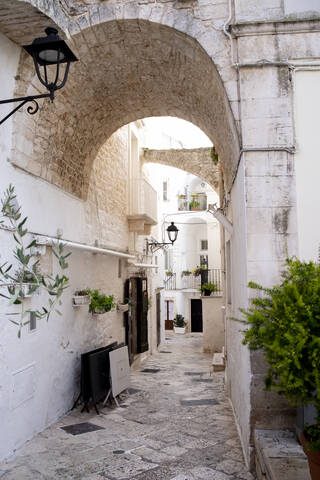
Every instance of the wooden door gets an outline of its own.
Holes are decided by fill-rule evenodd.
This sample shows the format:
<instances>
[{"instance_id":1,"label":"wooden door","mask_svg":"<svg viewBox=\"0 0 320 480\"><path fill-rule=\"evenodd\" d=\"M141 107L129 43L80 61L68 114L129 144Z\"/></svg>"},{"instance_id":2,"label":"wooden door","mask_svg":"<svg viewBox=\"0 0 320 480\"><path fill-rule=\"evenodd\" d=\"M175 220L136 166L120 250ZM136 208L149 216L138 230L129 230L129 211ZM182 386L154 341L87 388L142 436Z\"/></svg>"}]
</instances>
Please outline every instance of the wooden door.
<instances>
[{"instance_id":1,"label":"wooden door","mask_svg":"<svg viewBox=\"0 0 320 480\"><path fill-rule=\"evenodd\" d=\"M202 303L201 299L191 299L191 331L194 332L202 332L203 330L202 308Z\"/></svg>"},{"instance_id":2,"label":"wooden door","mask_svg":"<svg viewBox=\"0 0 320 480\"><path fill-rule=\"evenodd\" d=\"M168 330L173 330L173 326L174 310L174 304L173 300L165 300L165 329Z\"/></svg>"},{"instance_id":3,"label":"wooden door","mask_svg":"<svg viewBox=\"0 0 320 480\"><path fill-rule=\"evenodd\" d=\"M139 277L132 277L128 280L126 292L129 299L129 309L127 317L126 332L126 343L128 347L130 365L132 363L136 354L144 352L148 350L148 300L147 279Z\"/></svg>"},{"instance_id":4,"label":"wooden door","mask_svg":"<svg viewBox=\"0 0 320 480\"><path fill-rule=\"evenodd\" d=\"M148 299L147 278L136 278L137 284L137 352L142 353L148 350L149 346L148 345Z\"/></svg>"}]
</instances>

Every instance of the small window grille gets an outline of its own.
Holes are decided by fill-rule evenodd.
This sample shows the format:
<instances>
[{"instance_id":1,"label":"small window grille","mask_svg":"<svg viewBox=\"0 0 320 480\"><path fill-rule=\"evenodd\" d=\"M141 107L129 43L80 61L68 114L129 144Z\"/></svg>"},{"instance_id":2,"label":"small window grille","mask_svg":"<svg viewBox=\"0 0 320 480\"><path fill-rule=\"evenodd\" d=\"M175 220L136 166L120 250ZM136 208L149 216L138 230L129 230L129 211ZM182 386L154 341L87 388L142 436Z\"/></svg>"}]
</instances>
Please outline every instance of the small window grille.
<instances>
[{"instance_id":1,"label":"small window grille","mask_svg":"<svg viewBox=\"0 0 320 480\"><path fill-rule=\"evenodd\" d=\"M201 240L201 250L208 250L208 240Z\"/></svg>"},{"instance_id":2,"label":"small window grille","mask_svg":"<svg viewBox=\"0 0 320 480\"><path fill-rule=\"evenodd\" d=\"M163 200L166 201L168 200L168 183L169 182L165 181L163 183Z\"/></svg>"},{"instance_id":3,"label":"small window grille","mask_svg":"<svg viewBox=\"0 0 320 480\"><path fill-rule=\"evenodd\" d=\"M29 327L29 331L32 332L36 330L37 328L37 316L36 318L35 312L30 312Z\"/></svg>"},{"instance_id":4,"label":"small window grille","mask_svg":"<svg viewBox=\"0 0 320 480\"><path fill-rule=\"evenodd\" d=\"M122 274L122 262L120 258L118 261L118 278L121 278Z\"/></svg>"}]
</instances>

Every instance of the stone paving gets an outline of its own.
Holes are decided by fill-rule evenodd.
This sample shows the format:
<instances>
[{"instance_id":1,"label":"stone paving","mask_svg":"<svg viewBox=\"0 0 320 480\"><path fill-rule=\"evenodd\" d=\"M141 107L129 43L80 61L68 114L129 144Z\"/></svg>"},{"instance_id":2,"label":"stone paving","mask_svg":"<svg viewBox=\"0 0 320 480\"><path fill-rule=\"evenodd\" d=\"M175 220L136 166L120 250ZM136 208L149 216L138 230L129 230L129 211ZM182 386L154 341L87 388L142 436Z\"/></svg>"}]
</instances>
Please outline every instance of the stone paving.
<instances>
[{"instance_id":1,"label":"stone paving","mask_svg":"<svg viewBox=\"0 0 320 480\"><path fill-rule=\"evenodd\" d=\"M51 480L55 479L74 480L84 479L89 480L115 479L131 480L253 480L253 476L246 469L231 408L224 390L224 372L212 373L210 366L211 356L201 353L202 338L198 333L182 336L170 335L158 353L149 358L137 371L132 372L131 388L128 394L122 395L121 408L103 408L98 417L93 410L88 413L81 413L80 409L74 410L30 441L25 446L13 459L0 465L0 480ZM104 428L73 436L60 427L87 422Z\"/></svg>"}]
</instances>

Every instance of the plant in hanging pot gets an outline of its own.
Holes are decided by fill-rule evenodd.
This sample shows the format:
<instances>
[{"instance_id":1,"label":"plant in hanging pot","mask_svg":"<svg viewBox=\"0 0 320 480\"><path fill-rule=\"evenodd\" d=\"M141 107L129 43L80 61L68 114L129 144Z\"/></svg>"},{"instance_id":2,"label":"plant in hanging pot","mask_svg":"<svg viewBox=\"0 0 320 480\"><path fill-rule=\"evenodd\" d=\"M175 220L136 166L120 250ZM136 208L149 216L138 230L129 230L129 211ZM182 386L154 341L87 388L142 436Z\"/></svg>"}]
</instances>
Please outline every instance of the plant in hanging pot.
<instances>
[{"instance_id":1,"label":"plant in hanging pot","mask_svg":"<svg viewBox=\"0 0 320 480\"><path fill-rule=\"evenodd\" d=\"M184 318L181 314L177 314L173 321L174 327L174 332L180 334L184 334L185 332L185 328L187 323L185 322Z\"/></svg>"},{"instance_id":2,"label":"plant in hanging pot","mask_svg":"<svg viewBox=\"0 0 320 480\"><path fill-rule=\"evenodd\" d=\"M181 277L189 276L193 274L192 273L190 270L183 270L181 273Z\"/></svg>"},{"instance_id":3,"label":"plant in hanging pot","mask_svg":"<svg viewBox=\"0 0 320 480\"><path fill-rule=\"evenodd\" d=\"M202 271L207 270L207 266L206 265L202 265L198 266L198 265L193 269L192 274L197 277L198 276L200 276Z\"/></svg>"},{"instance_id":4,"label":"plant in hanging pot","mask_svg":"<svg viewBox=\"0 0 320 480\"><path fill-rule=\"evenodd\" d=\"M212 294L210 293L216 292L218 291L218 287L217 284L212 283L208 282L210 283L206 283L202 284L199 290L204 296L209 296Z\"/></svg>"},{"instance_id":5,"label":"plant in hanging pot","mask_svg":"<svg viewBox=\"0 0 320 480\"><path fill-rule=\"evenodd\" d=\"M110 311L111 310L116 307L115 300L113 295L108 296L102 293L99 293L98 289L92 290L88 289L88 293L90 297L89 312L93 313L94 314L103 314Z\"/></svg>"},{"instance_id":6,"label":"plant in hanging pot","mask_svg":"<svg viewBox=\"0 0 320 480\"><path fill-rule=\"evenodd\" d=\"M85 289L81 290L76 290L72 298L73 298L73 304L76 305L87 305L89 304L91 300L88 289Z\"/></svg>"},{"instance_id":7,"label":"plant in hanging pot","mask_svg":"<svg viewBox=\"0 0 320 480\"><path fill-rule=\"evenodd\" d=\"M170 277L174 275L173 274L172 270L168 269L170 270L168 270L164 273L166 273L166 276Z\"/></svg>"},{"instance_id":8,"label":"plant in hanging pot","mask_svg":"<svg viewBox=\"0 0 320 480\"><path fill-rule=\"evenodd\" d=\"M271 288L264 288L257 284L250 282L249 287L259 292L258 296L252 299L252 306L248 309L242 311L246 318L245 322L249 328L245 330L243 343L248 345L250 349L255 350L262 349L269 367L265 380L266 390L274 389L287 398L292 405L301 405L312 404L317 412L317 424L305 427L301 439L304 450L308 458L311 476L313 480L319 480L320 476L320 264L313 262L302 262L295 258L287 259L285 270L282 274L282 283Z\"/></svg>"}]
</instances>

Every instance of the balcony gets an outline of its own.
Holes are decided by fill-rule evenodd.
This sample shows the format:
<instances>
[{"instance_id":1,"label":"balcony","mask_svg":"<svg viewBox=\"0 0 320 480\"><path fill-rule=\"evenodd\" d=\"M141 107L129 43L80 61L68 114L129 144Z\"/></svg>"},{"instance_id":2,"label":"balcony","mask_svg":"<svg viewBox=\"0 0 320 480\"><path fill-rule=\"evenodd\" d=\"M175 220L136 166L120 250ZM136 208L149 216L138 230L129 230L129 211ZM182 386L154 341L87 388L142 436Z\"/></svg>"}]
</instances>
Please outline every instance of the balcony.
<instances>
[{"instance_id":1,"label":"balcony","mask_svg":"<svg viewBox=\"0 0 320 480\"><path fill-rule=\"evenodd\" d=\"M202 284L207 283L211 283L216 284L217 290L211 295L216 296L222 296L222 278L220 269L205 269L197 276L193 274L184 275L178 278L177 279L176 273L167 274L166 278L164 282L164 286L165 290L186 290L199 291Z\"/></svg>"},{"instance_id":2,"label":"balcony","mask_svg":"<svg viewBox=\"0 0 320 480\"><path fill-rule=\"evenodd\" d=\"M136 178L132 180L130 187L130 191L129 212L127 216L129 224L129 232L136 232L140 234L149 235L150 233L151 226L157 224L157 192L144 178Z\"/></svg>"},{"instance_id":3,"label":"balcony","mask_svg":"<svg viewBox=\"0 0 320 480\"><path fill-rule=\"evenodd\" d=\"M205 211L207 208L207 197L205 193L196 193L198 194L184 195L178 195L178 210L181 211Z\"/></svg>"}]
</instances>

